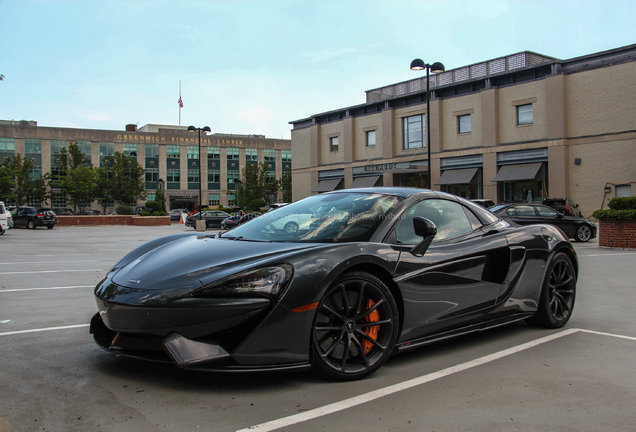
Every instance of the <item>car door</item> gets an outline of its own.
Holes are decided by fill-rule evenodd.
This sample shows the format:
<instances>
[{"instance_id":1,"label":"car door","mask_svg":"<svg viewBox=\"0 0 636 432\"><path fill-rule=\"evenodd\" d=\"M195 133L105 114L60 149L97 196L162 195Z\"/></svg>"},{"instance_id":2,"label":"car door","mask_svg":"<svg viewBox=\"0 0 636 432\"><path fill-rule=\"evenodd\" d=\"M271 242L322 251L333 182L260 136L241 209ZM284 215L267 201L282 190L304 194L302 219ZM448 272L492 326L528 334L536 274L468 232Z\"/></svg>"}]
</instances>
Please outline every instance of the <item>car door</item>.
<instances>
[{"instance_id":1,"label":"car door","mask_svg":"<svg viewBox=\"0 0 636 432\"><path fill-rule=\"evenodd\" d=\"M505 234L494 231L485 230L481 222L468 208L457 202L440 199L428 199L414 205L406 211L395 227L395 242L401 250L395 274L395 281L400 286L404 303L404 320L401 341L419 338L466 321L466 316L472 314L476 320L483 316L485 310L494 306L504 287L504 282L510 266L510 252ZM412 222L415 215L427 218L436 224L438 233L422 257L410 253L413 246L423 239L415 235Z\"/></svg>"},{"instance_id":2,"label":"car door","mask_svg":"<svg viewBox=\"0 0 636 432\"><path fill-rule=\"evenodd\" d=\"M574 237L575 227L573 223L566 217L562 214L551 208L547 206L541 205L536 205L535 208L538 215L542 218L542 222L556 226L565 232L570 238Z\"/></svg>"},{"instance_id":3,"label":"car door","mask_svg":"<svg viewBox=\"0 0 636 432\"><path fill-rule=\"evenodd\" d=\"M14 217L14 226L27 226L28 218L30 209L26 208L19 208L17 212Z\"/></svg>"}]
</instances>

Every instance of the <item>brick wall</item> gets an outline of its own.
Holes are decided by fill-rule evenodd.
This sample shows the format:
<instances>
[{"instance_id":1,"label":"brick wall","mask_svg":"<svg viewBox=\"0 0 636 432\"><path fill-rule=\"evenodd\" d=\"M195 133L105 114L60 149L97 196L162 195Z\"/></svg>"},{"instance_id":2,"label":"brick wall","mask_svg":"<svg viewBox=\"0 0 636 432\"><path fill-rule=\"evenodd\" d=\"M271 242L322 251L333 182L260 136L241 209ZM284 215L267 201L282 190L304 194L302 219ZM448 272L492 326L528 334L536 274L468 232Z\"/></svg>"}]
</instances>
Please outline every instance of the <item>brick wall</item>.
<instances>
[{"instance_id":1,"label":"brick wall","mask_svg":"<svg viewBox=\"0 0 636 432\"><path fill-rule=\"evenodd\" d=\"M599 246L606 247L629 249L636 249L636 220L600 220L599 235Z\"/></svg>"},{"instance_id":2,"label":"brick wall","mask_svg":"<svg viewBox=\"0 0 636 432\"><path fill-rule=\"evenodd\" d=\"M82 216L58 216L58 226L85 226L108 225L125 225L148 226L155 226L170 225L171 221L169 216L141 216L125 215L91 216L86 215Z\"/></svg>"}]
</instances>

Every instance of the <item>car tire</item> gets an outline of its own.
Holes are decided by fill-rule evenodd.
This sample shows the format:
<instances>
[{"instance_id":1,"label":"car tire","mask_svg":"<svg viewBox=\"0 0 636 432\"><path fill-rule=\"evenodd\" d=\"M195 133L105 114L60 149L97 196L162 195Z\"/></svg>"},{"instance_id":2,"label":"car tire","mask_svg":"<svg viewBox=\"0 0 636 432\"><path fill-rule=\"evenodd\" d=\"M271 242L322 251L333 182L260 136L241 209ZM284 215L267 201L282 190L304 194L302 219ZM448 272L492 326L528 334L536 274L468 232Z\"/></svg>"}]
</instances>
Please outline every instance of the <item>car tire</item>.
<instances>
[{"instance_id":1,"label":"car tire","mask_svg":"<svg viewBox=\"0 0 636 432\"><path fill-rule=\"evenodd\" d=\"M295 222L289 222L285 224L284 229L285 232L291 234L298 232L299 228L299 225Z\"/></svg>"},{"instance_id":2,"label":"car tire","mask_svg":"<svg viewBox=\"0 0 636 432\"><path fill-rule=\"evenodd\" d=\"M571 316L574 305L576 293L576 273L571 260L565 253L559 252L553 258L549 265L542 288L536 314L527 320L530 324L540 327L549 328L553 329L562 327L567 323Z\"/></svg>"},{"instance_id":3,"label":"car tire","mask_svg":"<svg viewBox=\"0 0 636 432\"><path fill-rule=\"evenodd\" d=\"M27 224L27 228L30 229L34 229L36 228L35 223L33 220L29 220Z\"/></svg>"},{"instance_id":4,"label":"car tire","mask_svg":"<svg viewBox=\"0 0 636 432\"><path fill-rule=\"evenodd\" d=\"M578 227L575 234L575 240L578 242L586 242L590 240L592 232L592 230L589 225L585 224Z\"/></svg>"},{"instance_id":5,"label":"car tire","mask_svg":"<svg viewBox=\"0 0 636 432\"><path fill-rule=\"evenodd\" d=\"M312 364L314 370L326 378L337 381L349 381L361 379L373 373L383 365L392 353L398 335L399 321L398 309L392 294L383 282L374 276L365 272L356 271L343 274L331 285L318 305L311 332Z\"/></svg>"},{"instance_id":6,"label":"car tire","mask_svg":"<svg viewBox=\"0 0 636 432\"><path fill-rule=\"evenodd\" d=\"M0 229L0 235L3 235L5 232L5 230L1 228Z\"/></svg>"},{"instance_id":7,"label":"car tire","mask_svg":"<svg viewBox=\"0 0 636 432\"><path fill-rule=\"evenodd\" d=\"M49 228L49 230L54 228L54 225L47 225L48 226L46 226L48 230Z\"/></svg>"},{"instance_id":8,"label":"car tire","mask_svg":"<svg viewBox=\"0 0 636 432\"><path fill-rule=\"evenodd\" d=\"M222 230L226 230L227 228L225 224L221 224L220 229Z\"/></svg>"}]
</instances>

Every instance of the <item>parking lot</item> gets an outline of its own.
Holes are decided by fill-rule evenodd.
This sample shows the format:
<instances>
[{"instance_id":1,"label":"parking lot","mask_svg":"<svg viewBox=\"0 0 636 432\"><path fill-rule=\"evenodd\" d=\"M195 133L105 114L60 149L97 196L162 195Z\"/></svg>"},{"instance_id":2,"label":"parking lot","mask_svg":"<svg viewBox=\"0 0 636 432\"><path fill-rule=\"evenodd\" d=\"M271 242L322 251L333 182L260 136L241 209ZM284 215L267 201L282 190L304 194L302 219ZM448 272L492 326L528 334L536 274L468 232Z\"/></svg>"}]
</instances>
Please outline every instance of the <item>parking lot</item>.
<instances>
[{"instance_id":1,"label":"parking lot","mask_svg":"<svg viewBox=\"0 0 636 432\"><path fill-rule=\"evenodd\" d=\"M636 288L632 271L636 266L636 251L599 249L597 240L575 244L581 268L574 316L563 330L542 330L518 323L428 346L391 358L379 372L360 382L329 383L311 372L266 374L224 374L191 372L169 365L116 357L97 348L88 332L88 322L96 310L92 289L113 264L133 248L157 237L193 230L177 223L161 227L117 226L9 230L0 240L0 431L236 431L240 430L329 431L586 431L635 430L636 412L633 407L636 394Z\"/></svg>"}]
</instances>

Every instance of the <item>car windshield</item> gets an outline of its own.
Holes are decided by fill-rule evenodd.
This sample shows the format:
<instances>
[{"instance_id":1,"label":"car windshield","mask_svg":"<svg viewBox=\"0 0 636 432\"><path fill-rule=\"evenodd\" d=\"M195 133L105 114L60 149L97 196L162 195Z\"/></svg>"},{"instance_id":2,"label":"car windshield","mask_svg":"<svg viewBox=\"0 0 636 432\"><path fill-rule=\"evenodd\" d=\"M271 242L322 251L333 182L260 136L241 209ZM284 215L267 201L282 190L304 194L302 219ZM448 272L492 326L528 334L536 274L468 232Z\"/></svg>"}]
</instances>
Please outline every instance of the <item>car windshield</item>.
<instances>
[{"instance_id":1,"label":"car windshield","mask_svg":"<svg viewBox=\"0 0 636 432\"><path fill-rule=\"evenodd\" d=\"M231 231L220 235L220 238L260 241L291 242L340 242L367 241L387 215L400 201L399 197L375 194L342 192L333 194L316 195L267 213L235 228Z\"/></svg>"}]
</instances>

